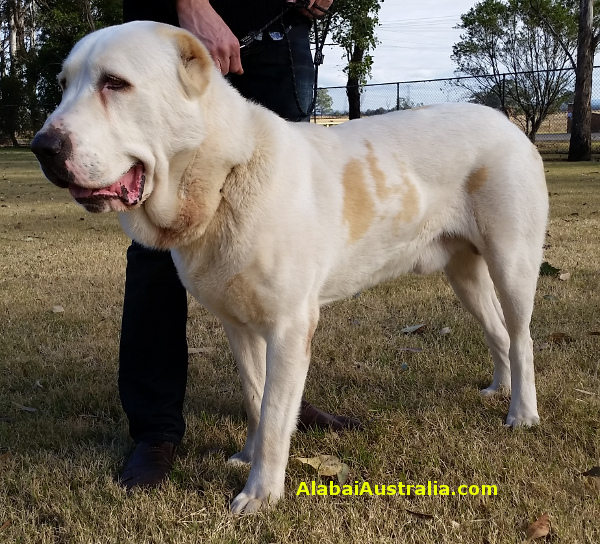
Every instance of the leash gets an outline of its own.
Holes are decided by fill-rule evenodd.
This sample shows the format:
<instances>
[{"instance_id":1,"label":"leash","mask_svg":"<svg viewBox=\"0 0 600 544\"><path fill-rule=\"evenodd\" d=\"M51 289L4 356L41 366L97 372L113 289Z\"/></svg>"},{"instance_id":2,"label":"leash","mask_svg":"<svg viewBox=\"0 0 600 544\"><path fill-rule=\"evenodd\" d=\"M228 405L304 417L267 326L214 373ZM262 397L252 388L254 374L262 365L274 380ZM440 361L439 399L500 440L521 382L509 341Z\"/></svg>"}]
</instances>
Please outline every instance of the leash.
<instances>
[{"instance_id":1,"label":"leash","mask_svg":"<svg viewBox=\"0 0 600 544\"><path fill-rule=\"evenodd\" d=\"M286 7L280 14L273 18L262 27L258 30L249 32L246 36L239 40L240 44L240 50L250 45L253 41L257 40L260 35L272 25L283 18L286 13L292 8L293 4Z\"/></svg>"},{"instance_id":2,"label":"leash","mask_svg":"<svg viewBox=\"0 0 600 544\"><path fill-rule=\"evenodd\" d=\"M258 30L250 32L240 40L240 49L247 47L256 40L260 40L263 33L270 27L280 21L283 36L286 41L288 52L288 56L295 101L297 109L301 117L309 117L314 109L317 100L318 78L318 66L323 63L324 57L322 52L325 44L325 40L329 30L331 19L331 12L317 5L313 5L313 8L321 12L325 15L323 32L320 39L317 19L313 16L313 31L315 38L315 51L313 59L314 68L313 97L311 102L306 110L303 109L298 94L294 66L291 44L288 35L291 25L287 27L283 21L283 17L292 9L300 9L307 8L309 4L309 0L298 0L294 3L291 3L284 8L282 12L268 22Z\"/></svg>"}]
</instances>

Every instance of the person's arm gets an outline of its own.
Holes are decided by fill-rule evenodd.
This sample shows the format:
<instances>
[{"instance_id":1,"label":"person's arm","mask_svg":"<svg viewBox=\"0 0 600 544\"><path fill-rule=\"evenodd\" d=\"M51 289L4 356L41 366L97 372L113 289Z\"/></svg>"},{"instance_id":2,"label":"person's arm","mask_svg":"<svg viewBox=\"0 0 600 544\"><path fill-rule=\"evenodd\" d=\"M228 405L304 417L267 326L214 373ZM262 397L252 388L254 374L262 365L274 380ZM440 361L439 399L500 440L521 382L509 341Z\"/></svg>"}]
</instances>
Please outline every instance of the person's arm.
<instances>
[{"instance_id":1,"label":"person's arm","mask_svg":"<svg viewBox=\"0 0 600 544\"><path fill-rule=\"evenodd\" d=\"M317 18L321 17L325 14L332 4L334 0L308 0L308 5L304 8L302 10L308 17L313 18L313 17ZM296 0L286 0L290 3L300 3Z\"/></svg>"},{"instance_id":2,"label":"person's arm","mask_svg":"<svg viewBox=\"0 0 600 544\"><path fill-rule=\"evenodd\" d=\"M243 74L240 56L240 43L223 20L215 11L207 0L177 0L177 9L180 26L194 34L207 48L217 66L224 75L230 72L238 74Z\"/></svg>"}]
</instances>

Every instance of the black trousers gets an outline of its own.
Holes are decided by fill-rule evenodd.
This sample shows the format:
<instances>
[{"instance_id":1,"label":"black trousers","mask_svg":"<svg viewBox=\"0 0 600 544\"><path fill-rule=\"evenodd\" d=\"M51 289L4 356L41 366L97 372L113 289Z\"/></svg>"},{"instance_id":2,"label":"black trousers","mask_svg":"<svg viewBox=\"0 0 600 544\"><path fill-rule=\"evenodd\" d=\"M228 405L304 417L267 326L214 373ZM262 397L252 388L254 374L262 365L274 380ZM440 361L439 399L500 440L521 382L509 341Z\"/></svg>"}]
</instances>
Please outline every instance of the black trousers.
<instances>
[{"instance_id":1,"label":"black trousers","mask_svg":"<svg viewBox=\"0 0 600 544\"><path fill-rule=\"evenodd\" d=\"M121 401L129 422L129 433L136 443L145 440L163 440L179 444L185 432L183 409L187 378L188 359L186 335L187 307L186 292L179 280L170 252L150 250L133 241L127 252L127 265L120 345L119 390ZM282 31L287 28L287 38L274 41L267 32L261 41L257 41L243 51L242 61L244 75L229 75L230 82L242 95L259 103L290 121L308 121L306 112L312 99L314 68L310 51L308 24L297 24L290 29L281 25L271 30ZM124 0L124 20L142 19L177 24L174 2L142 2L138 0Z\"/></svg>"}]
</instances>

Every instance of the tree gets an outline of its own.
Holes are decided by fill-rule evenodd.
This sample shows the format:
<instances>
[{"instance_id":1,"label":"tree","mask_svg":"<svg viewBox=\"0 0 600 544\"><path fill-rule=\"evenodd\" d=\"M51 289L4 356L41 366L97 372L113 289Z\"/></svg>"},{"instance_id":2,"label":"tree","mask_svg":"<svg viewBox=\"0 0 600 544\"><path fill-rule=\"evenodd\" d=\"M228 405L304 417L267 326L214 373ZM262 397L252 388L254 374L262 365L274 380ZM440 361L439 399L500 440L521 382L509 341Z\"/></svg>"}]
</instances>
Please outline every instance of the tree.
<instances>
[{"instance_id":1,"label":"tree","mask_svg":"<svg viewBox=\"0 0 600 544\"><path fill-rule=\"evenodd\" d=\"M576 24L568 1L554 0L481 0L468 13L461 16L461 24L457 27L465 31L461 36L461 41L453 46L452 60L458 65L457 74L474 76L469 80L462 80L461 84L471 90L474 95L490 93L496 96L502 110L507 114L515 106L524 118L524 130L532 141L547 115L558 110L565 98L570 94L573 78L572 73L566 69L570 64L576 41Z\"/></svg>"},{"instance_id":2,"label":"tree","mask_svg":"<svg viewBox=\"0 0 600 544\"><path fill-rule=\"evenodd\" d=\"M361 87L365 85L368 77L370 76L373 59L369 52L376 47L378 42L375 33L375 28L378 24L378 16L381 0L336 0L331 24L333 41L342 47L348 64L344 71L347 75L347 82L346 89L349 105L349 119L360 118L360 97Z\"/></svg>"},{"instance_id":3,"label":"tree","mask_svg":"<svg viewBox=\"0 0 600 544\"><path fill-rule=\"evenodd\" d=\"M508 78L503 80L501 86L496 85L483 89L473 91L469 101L473 103L482 104L493 108L502 110L508 115L517 113L521 113L519 106L511 97L515 94L514 89L510 90L506 93L506 86L515 87L515 80Z\"/></svg>"},{"instance_id":4,"label":"tree","mask_svg":"<svg viewBox=\"0 0 600 544\"><path fill-rule=\"evenodd\" d=\"M591 160L592 141L591 136L591 98L594 55L600 40L600 34L594 31L594 2L590 0L581 0L580 5L576 75L571 136L568 157L569 161Z\"/></svg>"},{"instance_id":5,"label":"tree","mask_svg":"<svg viewBox=\"0 0 600 544\"><path fill-rule=\"evenodd\" d=\"M1 24L0 29L0 39L2 46L0 65L0 140L8 139L14 146L18 146L17 134L27 126L27 120L30 113L23 103L22 97L27 93L27 62L31 51L35 45L35 33L31 30L34 26L36 10L36 3L32 0L1 0L0 5Z\"/></svg>"},{"instance_id":6,"label":"tree","mask_svg":"<svg viewBox=\"0 0 600 544\"><path fill-rule=\"evenodd\" d=\"M577 54L577 60L569 53L571 64L576 74L575 89L573 105L573 121L570 141L569 160L573 161L582 160L589 160L591 156L591 91L593 72L593 59L600 40L600 0L565 0L565 4L569 9L574 19L578 19ZM547 27L560 40L560 35L555 31L553 23L540 14L540 19ZM540 0L529 0L535 9ZM562 45L567 52L569 48L567 44Z\"/></svg>"},{"instance_id":7,"label":"tree","mask_svg":"<svg viewBox=\"0 0 600 544\"><path fill-rule=\"evenodd\" d=\"M0 78L0 143L9 142L16 147L19 145L17 136L23 129L25 125L25 108L21 106L21 101L23 93L23 88L21 79L13 73L11 73Z\"/></svg>"},{"instance_id":8,"label":"tree","mask_svg":"<svg viewBox=\"0 0 600 544\"><path fill-rule=\"evenodd\" d=\"M78 0L74 2L70 0L46 0L39 14L38 32L40 37L35 57L31 60L30 67L33 77L36 81L36 94L44 115L53 110L60 100L60 90L57 84L57 75L60 70L64 60L77 41L87 34L98 28L120 23L122 19L122 3L118 0Z\"/></svg>"},{"instance_id":9,"label":"tree","mask_svg":"<svg viewBox=\"0 0 600 544\"><path fill-rule=\"evenodd\" d=\"M318 88L317 93L315 108L315 115L326 115L331 114L332 110L333 103L333 99L325 88Z\"/></svg>"},{"instance_id":10,"label":"tree","mask_svg":"<svg viewBox=\"0 0 600 544\"><path fill-rule=\"evenodd\" d=\"M120 0L0 0L0 138L9 140L17 146L17 134L32 133L39 128L47 114L54 109L60 100L60 94L56 79L63 61L76 42L86 34L98 28L121 22L122 5Z\"/></svg>"}]
</instances>

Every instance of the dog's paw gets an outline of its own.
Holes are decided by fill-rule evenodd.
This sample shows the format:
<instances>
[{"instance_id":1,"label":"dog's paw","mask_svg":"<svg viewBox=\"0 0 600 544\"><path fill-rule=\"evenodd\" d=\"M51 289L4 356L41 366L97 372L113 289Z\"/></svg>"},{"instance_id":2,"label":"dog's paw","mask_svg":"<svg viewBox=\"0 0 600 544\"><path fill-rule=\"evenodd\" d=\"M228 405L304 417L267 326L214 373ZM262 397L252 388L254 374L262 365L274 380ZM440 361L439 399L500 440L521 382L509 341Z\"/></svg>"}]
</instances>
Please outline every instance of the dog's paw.
<instances>
[{"instance_id":1,"label":"dog's paw","mask_svg":"<svg viewBox=\"0 0 600 544\"><path fill-rule=\"evenodd\" d=\"M235 497L230 506L231 513L237 515L253 513L262 509L265 509L276 502L274 499L254 497L242 492Z\"/></svg>"},{"instance_id":2,"label":"dog's paw","mask_svg":"<svg viewBox=\"0 0 600 544\"><path fill-rule=\"evenodd\" d=\"M252 464L251 456L247 454L243 450L231 456L226 463L233 466L248 466Z\"/></svg>"},{"instance_id":3,"label":"dog's paw","mask_svg":"<svg viewBox=\"0 0 600 544\"><path fill-rule=\"evenodd\" d=\"M499 393L499 388L495 388L491 385L490 387L480 390L480 395L483 397L490 397L495 395Z\"/></svg>"},{"instance_id":4,"label":"dog's paw","mask_svg":"<svg viewBox=\"0 0 600 544\"><path fill-rule=\"evenodd\" d=\"M516 427L528 427L533 426L539 424L540 419L537 413L529 415L525 414L520 414L514 415L509 412L506 421L506 426L515 428Z\"/></svg>"},{"instance_id":5,"label":"dog's paw","mask_svg":"<svg viewBox=\"0 0 600 544\"><path fill-rule=\"evenodd\" d=\"M490 397L496 395L501 395L510 396L510 387L502 385L497 385L492 383L490 386L484 389L480 390L480 395L483 397Z\"/></svg>"}]
</instances>

